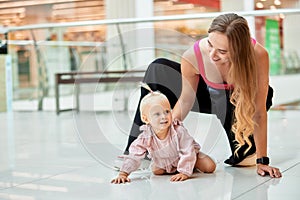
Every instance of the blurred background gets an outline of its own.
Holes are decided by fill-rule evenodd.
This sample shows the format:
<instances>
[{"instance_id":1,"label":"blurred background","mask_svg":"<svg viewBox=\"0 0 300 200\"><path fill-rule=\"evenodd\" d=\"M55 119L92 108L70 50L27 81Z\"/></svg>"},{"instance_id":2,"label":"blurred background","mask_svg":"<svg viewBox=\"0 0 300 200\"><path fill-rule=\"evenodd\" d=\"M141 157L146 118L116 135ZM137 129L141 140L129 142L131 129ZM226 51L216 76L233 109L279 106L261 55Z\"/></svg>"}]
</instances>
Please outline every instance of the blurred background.
<instances>
[{"instance_id":1,"label":"blurred background","mask_svg":"<svg viewBox=\"0 0 300 200\"><path fill-rule=\"evenodd\" d=\"M56 83L54 75L58 73L81 72L96 72L89 75L97 77L104 71L123 70L145 70L148 64L157 57L164 57L178 61L182 53L197 40L206 36L208 27L213 18L222 12L236 12L245 16L249 23L253 37L268 49L270 56L270 81L276 92L274 98L275 108L284 105L296 105L300 98L300 94L292 89L300 83L300 52L299 47L300 23L300 0L151 0L24 0L0 0L0 26L1 40L0 59L1 64L0 81L0 111L45 110L57 110L55 97L60 99L62 107L67 107L73 102L74 92L74 87L67 85L60 85L59 97L55 90ZM111 91L116 91L115 83L97 84L80 84L80 95L88 94L97 95L113 95ZM126 93L121 95L114 95L118 102L122 100L124 104L128 104ZM110 109L109 105L104 103L99 106L92 106L92 110ZM126 88L136 88L135 84L126 83ZM91 109L83 105L80 109Z\"/></svg>"}]
</instances>

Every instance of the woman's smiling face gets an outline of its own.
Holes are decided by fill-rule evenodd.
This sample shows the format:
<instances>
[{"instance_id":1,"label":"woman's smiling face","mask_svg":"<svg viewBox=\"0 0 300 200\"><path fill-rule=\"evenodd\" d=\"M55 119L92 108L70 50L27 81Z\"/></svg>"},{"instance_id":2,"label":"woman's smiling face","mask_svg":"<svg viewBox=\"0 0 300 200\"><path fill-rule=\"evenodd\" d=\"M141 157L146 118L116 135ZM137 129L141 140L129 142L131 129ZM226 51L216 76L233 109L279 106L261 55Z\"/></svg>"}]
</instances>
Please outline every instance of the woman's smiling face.
<instances>
[{"instance_id":1,"label":"woman's smiling face","mask_svg":"<svg viewBox=\"0 0 300 200\"><path fill-rule=\"evenodd\" d=\"M229 51L228 40L227 36L222 33L218 32L210 32L208 36L207 44L209 55L211 62L217 65L222 65L231 63L230 62L230 55Z\"/></svg>"}]
</instances>

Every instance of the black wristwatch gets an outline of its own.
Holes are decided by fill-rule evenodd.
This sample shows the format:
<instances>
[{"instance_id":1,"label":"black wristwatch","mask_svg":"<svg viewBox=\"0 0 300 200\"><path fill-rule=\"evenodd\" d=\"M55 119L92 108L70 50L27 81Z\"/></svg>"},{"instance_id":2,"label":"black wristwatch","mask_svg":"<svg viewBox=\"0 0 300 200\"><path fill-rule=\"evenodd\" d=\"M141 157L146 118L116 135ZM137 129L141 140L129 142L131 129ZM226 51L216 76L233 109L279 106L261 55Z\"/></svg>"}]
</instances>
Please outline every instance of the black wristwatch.
<instances>
[{"instance_id":1,"label":"black wristwatch","mask_svg":"<svg viewBox=\"0 0 300 200\"><path fill-rule=\"evenodd\" d=\"M256 160L256 164L260 164L267 165L269 164L269 158L267 157L260 157L262 158L257 158Z\"/></svg>"}]
</instances>

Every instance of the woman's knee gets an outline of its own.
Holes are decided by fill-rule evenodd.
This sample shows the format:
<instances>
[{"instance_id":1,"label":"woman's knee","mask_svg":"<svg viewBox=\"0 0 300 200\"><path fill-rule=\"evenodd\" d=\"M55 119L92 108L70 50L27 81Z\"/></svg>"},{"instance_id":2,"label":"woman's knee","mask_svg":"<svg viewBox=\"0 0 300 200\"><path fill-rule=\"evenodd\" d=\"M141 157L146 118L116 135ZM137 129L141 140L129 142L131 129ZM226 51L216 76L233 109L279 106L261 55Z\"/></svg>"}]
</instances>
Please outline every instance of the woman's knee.
<instances>
[{"instance_id":1,"label":"woman's knee","mask_svg":"<svg viewBox=\"0 0 300 200\"><path fill-rule=\"evenodd\" d=\"M147 71L148 73L152 73L160 69L158 68L161 68L161 65L166 65L167 62L168 64L168 60L163 58L159 58L157 59L156 59L152 62L149 64Z\"/></svg>"},{"instance_id":2,"label":"woman's knee","mask_svg":"<svg viewBox=\"0 0 300 200\"><path fill-rule=\"evenodd\" d=\"M160 70L164 67L165 67L178 71L180 70L180 64L171 60L164 58L158 58L156 59L151 63L150 64L148 67L147 71L149 72L153 72L154 70L154 72L158 70Z\"/></svg>"},{"instance_id":3,"label":"woman's knee","mask_svg":"<svg viewBox=\"0 0 300 200\"><path fill-rule=\"evenodd\" d=\"M165 58L158 58L154 60L151 64L159 64L168 65L170 63L175 62Z\"/></svg>"}]
</instances>

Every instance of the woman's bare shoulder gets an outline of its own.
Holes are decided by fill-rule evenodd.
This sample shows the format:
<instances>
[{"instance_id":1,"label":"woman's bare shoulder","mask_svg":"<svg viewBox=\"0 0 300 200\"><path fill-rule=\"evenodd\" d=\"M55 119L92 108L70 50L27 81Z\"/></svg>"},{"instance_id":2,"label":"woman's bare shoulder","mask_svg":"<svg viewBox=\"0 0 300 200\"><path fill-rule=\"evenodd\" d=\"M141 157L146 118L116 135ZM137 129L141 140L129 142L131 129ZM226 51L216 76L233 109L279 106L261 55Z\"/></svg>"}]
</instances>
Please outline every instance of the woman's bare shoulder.
<instances>
[{"instance_id":1,"label":"woman's bare shoulder","mask_svg":"<svg viewBox=\"0 0 300 200\"><path fill-rule=\"evenodd\" d=\"M191 46L183 53L182 58L188 60L194 59L195 58L194 49L194 45Z\"/></svg>"},{"instance_id":2,"label":"woman's bare shoulder","mask_svg":"<svg viewBox=\"0 0 300 200\"><path fill-rule=\"evenodd\" d=\"M194 49L194 45L191 46L184 52L182 56L181 61L182 69L184 66L185 70L189 69L197 73L198 69L198 65L196 55Z\"/></svg>"},{"instance_id":3,"label":"woman's bare shoulder","mask_svg":"<svg viewBox=\"0 0 300 200\"><path fill-rule=\"evenodd\" d=\"M254 47L254 49L256 56L261 57L268 57L268 52L265 47L258 42L257 42Z\"/></svg>"}]
</instances>

